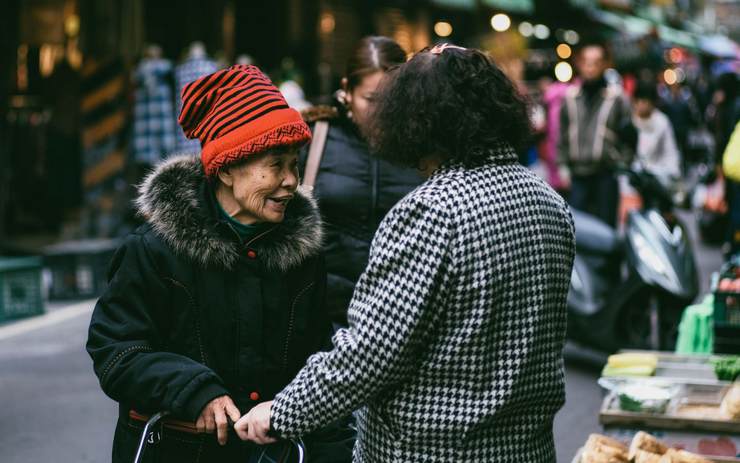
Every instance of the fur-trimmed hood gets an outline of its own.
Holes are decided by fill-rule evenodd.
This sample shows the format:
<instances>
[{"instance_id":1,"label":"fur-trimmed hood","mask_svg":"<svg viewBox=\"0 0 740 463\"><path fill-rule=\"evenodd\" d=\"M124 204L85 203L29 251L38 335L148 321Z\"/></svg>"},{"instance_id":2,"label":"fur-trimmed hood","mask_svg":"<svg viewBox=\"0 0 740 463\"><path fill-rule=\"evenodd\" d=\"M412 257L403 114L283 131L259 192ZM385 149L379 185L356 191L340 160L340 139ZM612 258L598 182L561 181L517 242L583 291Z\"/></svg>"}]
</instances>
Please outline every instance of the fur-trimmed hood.
<instances>
[{"instance_id":1,"label":"fur-trimmed hood","mask_svg":"<svg viewBox=\"0 0 740 463\"><path fill-rule=\"evenodd\" d=\"M241 246L237 241L223 232L224 224L218 214L209 211L206 180L200 159L192 155L180 155L166 160L147 176L139 187L139 195L136 201L138 213L150 224L153 229L179 256L187 258L205 267L218 266L231 269L239 259ZM283 222L275 225L258 242L260 256L268 269L286 271L299 265L308 258L320 253L322 245L322 227L320 215L316 202L309 194L299 189L289 204Z\"/></svg>"}]
</instances>

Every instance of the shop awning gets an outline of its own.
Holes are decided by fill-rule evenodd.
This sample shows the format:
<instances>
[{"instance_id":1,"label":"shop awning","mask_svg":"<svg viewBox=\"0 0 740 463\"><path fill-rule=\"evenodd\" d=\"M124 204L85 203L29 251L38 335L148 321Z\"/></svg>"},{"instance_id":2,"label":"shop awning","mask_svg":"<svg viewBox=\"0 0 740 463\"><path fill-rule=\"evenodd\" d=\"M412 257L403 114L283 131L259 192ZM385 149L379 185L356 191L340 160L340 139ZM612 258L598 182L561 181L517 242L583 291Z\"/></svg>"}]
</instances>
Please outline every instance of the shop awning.
<instances>
[{"instance_id":1,"label":"shop awning","mask_svg":"<svg viewBox=\"0 0 740 463\"><path fill-rule=\"evenodd\" d=\"M698 41L699 49L708 54L721 58L731 58L740 59L740 48L737 43L725 36L721 35L711 35L707 36L701 36Z\"/></svg>"},{"instance_id":2,"label":"shop awning","mask_svg":"<svg viewBox=\"0 0 740 463\"><path fill-rule=\"evenodd\" d=\"M652 21L641 17L597 9L589 11L592 18L621 32L627 35L636 36L643 36L651 32L654 28L657 29L660 39L665 42L686 48L693 49L699 49L699 44L695 35L689 32L674 28L661 24L656 24Z\"/></svg>"},{"instance_id":3,"label":"shop awning","mask_svg":"<svg viewBox=\"0 0 740 463\"><path fill-rule=\"evenodd\" d=\"M432 3L436 4L443 7L455 8L464 9L471 9L475 8L476 2L475 0L432 0Z\"/></svg>"},{"instance_id":4,"label":"shop awning","mask_svg":"<svg viewBox=\"0 0 740 463\"><path fill-rule=\"evenodd\" d=\"M484 4L493 8L516 13L532 13L534 10L534 0L483 0Z\"/></svg>"},{"instance_id":5,"label":"shop awning","mask_svg":"<svg viewBox=\"0 0 740 463\"><path fill-rule=\"evenodd\" d=\"M589 13L596 20L628 35L640 36L648 34L652 30L654 26L652 22L648 20L634 16L626 15L604 10L593 10Z\"/></svg>"},{"instance_id":6,"label":"shop awning","mask_svg":"<svg viewBox=\"0 0 740 463\"><path fill-rule=\"evenodd\" d=\"M495 9L516 13L530 13L534 12L534 0L482 0L482 5ZM477 7L477 0L432 0L432 3L445 7L471 10Z\"/></svg>"},{"instance_id":7,"label":"shop awning","mask_svg":"<svg viewBox=\"0 0 740 463\"><path fill-rule=\"evenodd\" d=\"M693 49L698 49L698 44L693 34L688 32L662 25L657 25L660 39L666 42L686 48Z\"/></svg>"}]
</instances>

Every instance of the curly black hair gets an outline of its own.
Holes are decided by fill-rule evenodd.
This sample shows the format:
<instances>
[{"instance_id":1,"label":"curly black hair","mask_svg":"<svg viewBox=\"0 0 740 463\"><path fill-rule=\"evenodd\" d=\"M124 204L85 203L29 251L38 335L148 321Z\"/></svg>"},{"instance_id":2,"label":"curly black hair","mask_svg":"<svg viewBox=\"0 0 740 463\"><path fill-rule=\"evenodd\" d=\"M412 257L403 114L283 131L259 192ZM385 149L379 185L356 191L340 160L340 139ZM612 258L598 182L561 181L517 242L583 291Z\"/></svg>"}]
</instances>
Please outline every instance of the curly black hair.
<instances>
[{"instance_id":1,"label":"curly black hair","mask_svg":"<svg viewBox=\"0 0 740 463\"><path fill-rule=\"evenodd\" d=\"M436 54L424 49L406 63L391 70L378 90L367 135L374 152L381 158L406 166L419 167L421 159L427 156L437 156L443 161L452 160L467 166L477 166L485 163L494 147L504 142L518 150L525 146L530 137L531 130L527 101L487 54L479 50L453 47Z\"/></svg>"}]
</instances>

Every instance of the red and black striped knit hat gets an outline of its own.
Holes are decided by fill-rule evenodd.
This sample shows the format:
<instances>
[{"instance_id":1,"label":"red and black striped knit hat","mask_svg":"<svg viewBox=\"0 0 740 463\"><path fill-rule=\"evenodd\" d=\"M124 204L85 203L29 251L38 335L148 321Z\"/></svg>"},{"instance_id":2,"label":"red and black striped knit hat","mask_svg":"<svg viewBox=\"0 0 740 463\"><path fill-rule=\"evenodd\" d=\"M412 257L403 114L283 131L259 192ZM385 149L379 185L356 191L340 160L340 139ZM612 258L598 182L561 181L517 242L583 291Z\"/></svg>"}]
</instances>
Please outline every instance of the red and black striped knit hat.
<instances>
[{"instance_id":1,"label":"red and black striped knit hat","mask_svg":"<svg viewBox=\"0 0 740 463\"><path fill-rule=\"evenodd\" d=\"M254 154L280 146L303 144L311 140L310 130L297 111L289 107L281 93L257 67L249 65L237 65L203 77L188 84L182 90L183 105L179 117L179 122L188 138L201 140L201 159L207 176L214 176L220 168Z\"/></svg>"}]
</instances>

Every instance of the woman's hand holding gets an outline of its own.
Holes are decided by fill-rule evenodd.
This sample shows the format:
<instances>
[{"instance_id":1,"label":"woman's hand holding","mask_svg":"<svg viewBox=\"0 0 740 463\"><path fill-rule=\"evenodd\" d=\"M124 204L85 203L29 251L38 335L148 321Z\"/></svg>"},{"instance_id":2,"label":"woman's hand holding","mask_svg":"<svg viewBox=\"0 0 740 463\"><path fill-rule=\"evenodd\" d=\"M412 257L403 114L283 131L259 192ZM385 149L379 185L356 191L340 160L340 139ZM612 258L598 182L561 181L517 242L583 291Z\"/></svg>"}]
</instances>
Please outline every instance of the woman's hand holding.
<instances>
[{"instance_id":1,"label":"woman's hand holding","mask_svg":"<svg viewBox=\"0 0 740 463\"><path fill-rule=\"evenodd\" d=\"M239 437L243 440L249 440L261 445L270 444L278 440L268 436L270 429L270 420L272 401L268 401L260 404L256 406L247 414L236 422L235 429Z\"/></svg>"},{"instance_id":2,"label":"woman's hand holding","mask_svg":"<svg viewBox=\"0 0 740 463\"><path fill-rule=\"evenodd\" d=\"M228 434L228 421L229 417L233 422L239 421L241 414L237 407L229 396L225 395L212 400L204 407L196 423L198 432L212 433L217 432L218 441L220 445L226 445Z\"/></svg>"}]
</instances>

